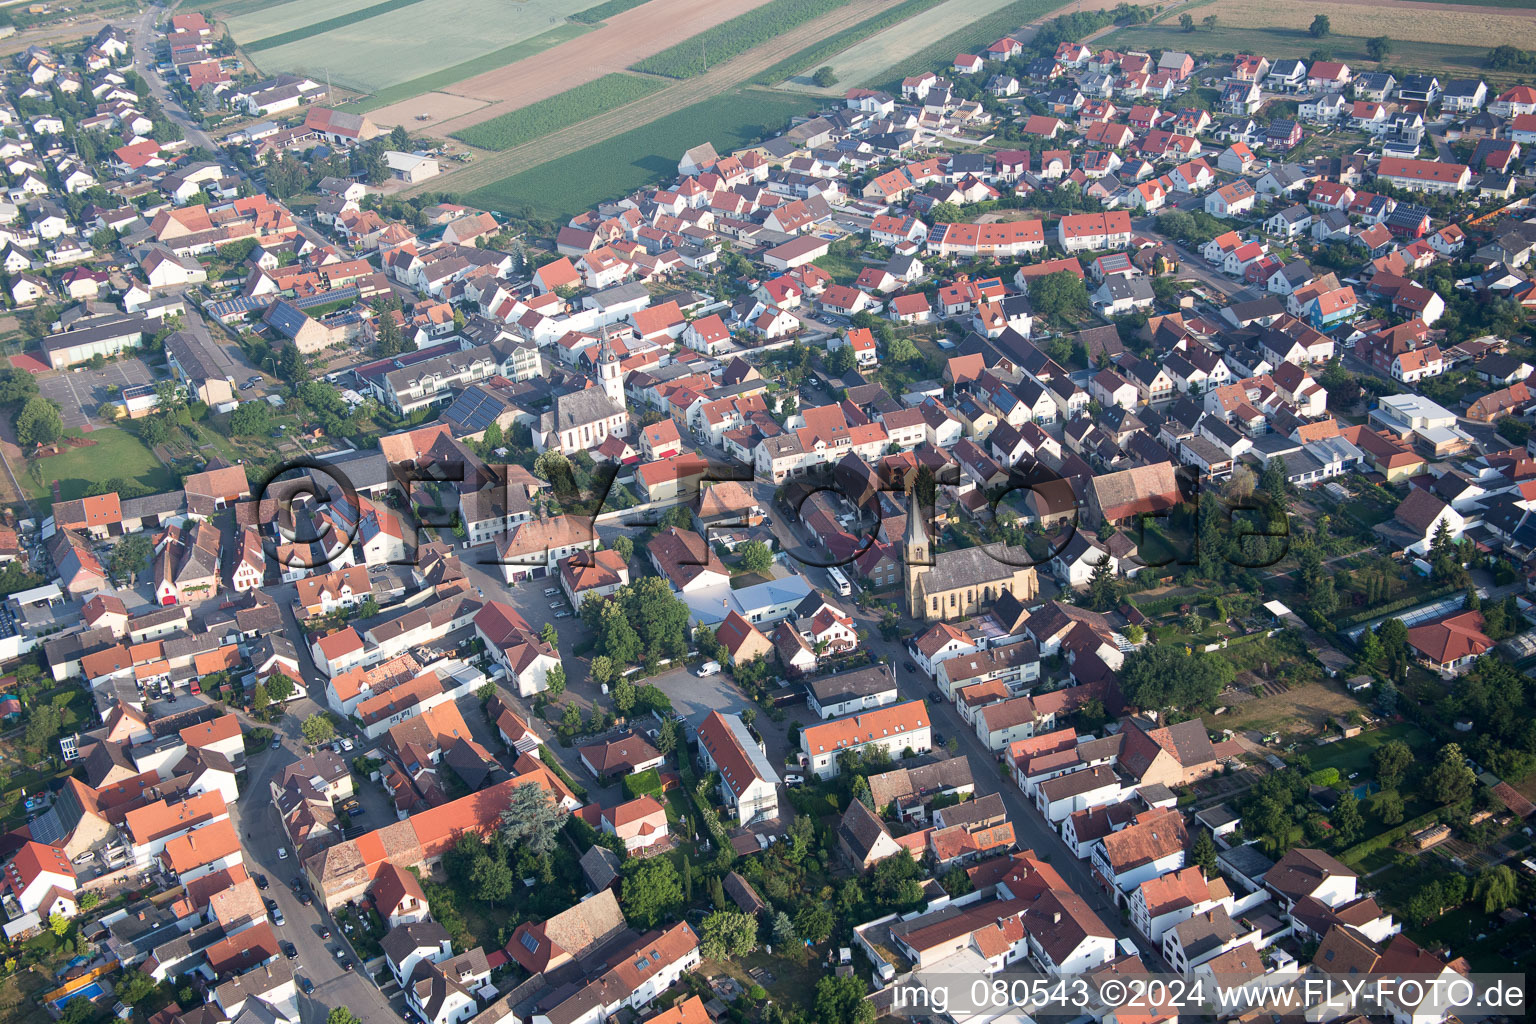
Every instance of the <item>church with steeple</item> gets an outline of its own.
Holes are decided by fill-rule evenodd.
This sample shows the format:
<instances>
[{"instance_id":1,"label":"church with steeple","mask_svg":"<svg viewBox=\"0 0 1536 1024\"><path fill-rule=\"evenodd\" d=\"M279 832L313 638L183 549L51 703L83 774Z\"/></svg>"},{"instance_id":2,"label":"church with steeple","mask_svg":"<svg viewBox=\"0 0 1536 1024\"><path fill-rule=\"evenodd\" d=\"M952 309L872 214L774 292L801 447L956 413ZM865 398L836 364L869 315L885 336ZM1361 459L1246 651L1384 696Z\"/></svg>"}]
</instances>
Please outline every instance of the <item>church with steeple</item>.
<instances>
[{"instance_id":1,"label":"church with steeple","mask_svg":"<svg viewBox=\"0 0 1536 1024\"><path fill-rule=\"evenodd\" d=\"M905 591L909 616L927 622L971 617L988 610L992 602L1007 592L1022 603L1033 600L1040 590L1034 566L1009 564L1029 560L1025 550L997 544L936 552L921 505L910 491L903 546Z\"/></svg>"},{"instance_id":2,"label":"church with steeple","mask_svg":"<svg viewBox=\"0 0 1536 1024\"><path fill-rule=\"evenodd\" d=\"M571 455L579 451L592 452L611 436L626 437L631 430L624 387L624 370L609 330L604 326L595 361L598 384L555 397L553 410L543 414L534 433L535 449L541 452L552 449Z\"/></svg>"}]
</instances>

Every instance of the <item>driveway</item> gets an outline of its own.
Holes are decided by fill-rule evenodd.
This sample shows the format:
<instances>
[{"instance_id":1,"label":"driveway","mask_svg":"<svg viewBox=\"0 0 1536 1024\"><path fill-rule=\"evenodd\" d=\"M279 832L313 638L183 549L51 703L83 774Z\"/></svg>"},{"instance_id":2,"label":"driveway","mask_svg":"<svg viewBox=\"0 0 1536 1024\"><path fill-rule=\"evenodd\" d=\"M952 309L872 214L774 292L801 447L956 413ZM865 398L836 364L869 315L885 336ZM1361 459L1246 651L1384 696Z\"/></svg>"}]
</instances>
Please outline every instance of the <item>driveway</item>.
<instances>
[{"instance_id":1,"label":"driveway","mask_svg":"<svg viewBox=\"0 0 1536 1024\"><path fill-rule=\"evenodd\" d=\"M155 375L139 357L123 357L97 371L86 367L38 379L40 393L60 406L62 423L66 429L86 429L101 406L115 394L128 387L154 383ZM118 391L109 393L114 386Z\"/></svg>"}]
</instances>

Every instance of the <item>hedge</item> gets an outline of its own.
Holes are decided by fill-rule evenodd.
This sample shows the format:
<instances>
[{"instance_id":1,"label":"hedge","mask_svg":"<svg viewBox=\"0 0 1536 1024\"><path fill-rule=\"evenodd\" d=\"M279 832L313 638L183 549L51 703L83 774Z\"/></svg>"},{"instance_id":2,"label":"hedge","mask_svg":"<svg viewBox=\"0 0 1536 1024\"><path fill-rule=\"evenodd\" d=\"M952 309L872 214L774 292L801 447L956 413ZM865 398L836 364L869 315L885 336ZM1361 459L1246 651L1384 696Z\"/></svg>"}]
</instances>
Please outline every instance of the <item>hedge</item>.
<instances>
[{"instance_id":1,"label":"hedge","mask_svg":"<svg viewBox=\"0 0 1536 1024\"><path fill-rule=\"evenodd\" d=\"M543 764L553 772L573 793L576 797L584 802L587 800L587 791L584 786L574 779L558 762L546 745L540 743L539 750Z\"/></svg>"},{"instance_id":2,"label":"hedge","mask_svg":"<svg viewBox=\"0 0 1536 1024\"><path fill-rule=\"evenodd\" d=\"M1346 849L1339 854L1337 860L1353 867L1369 855L1392 845L1416 831L1437 823L1444 809L1437 809L1403 823Z\"/></svg>"},{"instance_id":3,"label":"hedge","mask_svg":"<svg viewBox=\"0 0 1536 1024\"><path fill-rule=\"evenodd\" d=\"M645 97L666 86L655 79L620 73L611 73L548 98L453 133L454 137L479 149L505 150L537 139L569 126L592 118Z\"/></svg>"},{"instance_id":4,"label":"hedge","mask_svg":"<svg viewBox=\"0 0 1536 1024\"><path fill-rule=\"evenodd\" d=\"M1393 613L1423 604L1428 604L1463 590L1452 583L1427 591L1416 591L1394 601L1347 617L1339 621L1338 628L1342 631L1379 617L1390 617Z\"/></svg>"},{"instance_id":5,"label":"hedge","mask_svg":"<svg viewBox=\"0 0 1536 1024\"><path fill-rule=\"evenodd\" d=\"M763 44L795 27L847 4L851 0L769 0L769 2L631 65L633 70L682 80L704 74L711 68Z\"/></svg>"}]
</instances>

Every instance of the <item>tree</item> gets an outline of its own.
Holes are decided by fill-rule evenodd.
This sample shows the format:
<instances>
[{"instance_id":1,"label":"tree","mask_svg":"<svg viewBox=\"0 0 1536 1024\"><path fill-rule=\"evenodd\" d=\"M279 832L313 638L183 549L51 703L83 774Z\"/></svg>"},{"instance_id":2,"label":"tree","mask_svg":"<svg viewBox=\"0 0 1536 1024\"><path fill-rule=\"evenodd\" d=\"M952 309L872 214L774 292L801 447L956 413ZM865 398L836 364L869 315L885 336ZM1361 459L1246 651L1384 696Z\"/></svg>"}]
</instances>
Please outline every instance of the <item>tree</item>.
<instances>
[{"instance_id":1,"label":"tree","mask_svg":"<svg viewBox=\"0 0 1536 1024\"><path fill-rule=\"evenodd\" d=\"M1218 16L1213 14L1202 17L1202 25L1207 32L1214 32L1218 24Z\"/></svg>"},{"instance_id":2,"label":"tree","mask_svg":"<svg viewBox=\"0 0 1536 1024\"><path fill-rule=\"evenodd\" d=\"M152 976L144 972L135 970L129 972L129 977L117 991L118 998L127 1005L134 1006L153 995L158 987Z\"/></svg>"},{"instance_id":3,"label":"tree","mask_svg":"<svg viewBox=\"0 0 1536 1024\"><path fill-rule=\"evenodd\" d=\"M550 793L537 783L530 782L514 787L507 807L501 814L500 835L509 848L516 849L520 846L536 856L544 856L553 851L558 840L558 835L566 820L567 812L555 802Z\"/></svg>"},{"instance_id":4,"label":"tree","mask_svg":"<svg viewBox=\"0 0 1536 1024\"><path fill-rule=\"evenodd\" d=\"M1109 611L1118 605L1121 594L1120 583L1111 564L1110 556L1106 552L1095 564L1088 583L1088 602L1090 607L1097 611Z\"/></svg>"},{"instance_id":5,"label":"tree","mask_svg":"<svg viewBox=\"0 0 1536 1024\"><path fill-rule=\"evenodd\" d=\"M559 634L553 622L547 622L541 631L540 636L541 640L547 645L551 647L557 647L559 642Z\"/></svg>"},{"instance_id":6,"label":"tree","mask_svg":"<svg viewBox=\"0 0 1536 1024\"><path fill-rule=\"evenodd\" d=\"M0 368L0 405L11 406L22 405L30 398L39 393L36 381L29 372L12 367Z\"/></svg>"},{"instance_id":7,"label":"tree","mask_svg":"<svg viewBox=\"0 0 1536 1024\"><path fill-rule=\"evenodd\" d=\"M567 681L563 666L556 665L548 668L545 679L546 687L545 691L551 698L557 698L565 691Z\"/></svg>"},{"instance_id":8,"label":"tree","mask_svg":"<svg viewBox=\"0 0 1536 1024\"><path fill-rule=\"evenodd\" d=\"M1498 864L1484 870L1478 877L1474 886L1474 898L1482 904L1485 913L1495 914L1515 904L1519 897L1519 878L1507 864Z\"/></svg>"},{"instance_id":9,"label":"tree","mask_svg":"<svg viewBox=\"0 0 1536 1024\"><path fill-rule=\"evenodd\" d=\"M1377 781L1383 789L1390 790L1398 789L1415 760L1412 750L1404 741L1393 739L1376 748L1372 754L1372 761Z\"/></svg>"},{"instance_id":10,"label":"tree","mask_svg":"<svg viewBox=\"0 0 1536 1024\"><path fill-rule=\"evenodd\" d=\"M680 877L671 860L665 857L654 857L638 860L629 860L624 864L620 898L625 917L646 929L653 928L666 917L675 913L683 905L683 893Z\"/></svg>"},{"instance_id":11,"label":"tree","mask_svg":"<svg viewBox=\"0 0 1536 1024\"><path fill-rule=\"evenodd\" d=\"M391 147L398 151L409 151L411 144L411 140L408 130L402 125L397 125L390 131L389 138Z\"/></svg>"},{"instance_id":12,"label":"tree","mask_svg":"<svg viewBox=\"0 0 1536 1024\"><path fill-rule=\"evenodd\" d=\"M58 938L63 938L68 932L71 926L70 919L63 915L55 913L50 915L48 921L51 932Z\"/></svg>"},{"instance_id":13,"label":"tree","mask_svg":"<svg viewBox=\"0 0 1536 1024\"><path fill-rule=\"evenodd\" d=\"M611 659L605 655L598 655L592 659L589 669L589 673L593 681L602 686L613 682L617 671Z\"/></svg>"},{"instance_id":14,"label":"tree","mask_svg":"<svg viewBox=\"0 0 1536 1024\"><path fill-rule=\"evenodd\" d=\"M1144 646L1126 657L1122 667L1121 686L1127 702L1143 709L1174 708L1184 710L1207 705L1232 681L1234 671L1231 662L1198 650L1186 655L1184 648L1173 643Z\"/></svg>"},{"instance_id":15,"label":"tree","mask_svg":"<svg viewBox=\"0 0 1536 1024\"><path fill-rule=\"evenodd\" d=\"M877 1017L876 1007L866 998L867 990L864 982L856 973L840 977L822 977L817 985L812 1018L819 1024L873 1024Z\"/></svg>"},{"instance_id":16,"label":"tree","mask_svg":"<svg viewBox=\"0 0 1536 1024\"><path fill-rule=\"evenodd\" d=\"M954 223L963 219L963 213L956 204L948 202L941 202L933 205L930 211L930 220L934 223Z\"/></svg>"},{"instance_id":17,"label":"tree","mask_svg":"<svg viewBox=\"0 0 1536 1024\"><path fill-rule=\"evenodd\" d=\"M1391 52L1392 48L1392 42L1388 36L1378 36L1367 39L1366 48L1368 56L1373 60L1379 63L1384 61Z\"/></svg>"},{"instance_id":18,"label":"tree","mask_svg":"<svg viewBox=\"0 0 1536 1024\"><path fill-rule=\"evenodd\" d=\"M231 415L229 422L230 432L238 436L259 436L267 433L271 426L271 416L269 403L258 400L242 403Z\"/></svg>"},{"instance_id":19,"label":"tree","mask_svg":"<svg viewBox=\"0 0 1536 1024\"><path fill-rule=\"evenodd\" d=\"M1395 825L1401 823L1405 815L1405 805L1401 795L1394 790L1384 790L1373 797L1373 810L1384 825Z\"/></svg>"},{"instance_id":20,"label":"tree","mask_svg":"<svg viewBox=\"0 0 1536 1024\"><path fill-rule=\"evenodd\" d=\"M850 344L844 344L828 353L826 360L827 371L831 376L840 377L854 370L857 364L855 355Z\"/></svg>"},{"instance_id":21,"label":"tree","mask_svg":"<svg viewBox=\"0 0 1536 1024\"><path fill-rule=\"evenodd\" d=\"M276 702L283 702L289 699L295 692L295 684L289 677L281 673L274 673L267 681L266 685L272 700Z\"/></svg>"},{"instance_id":22,"label":"tree","mask_svg":"<svg viewBox=\"0 0 1536 1024\"><path fill-rule=\"evenodd\" d=\"M471 870L470 881L476 899L489 903L498 903L507 900L512 893L516 881L512 869L501 856L487 855L476 859Z\"/></svg>"},{"instance_id":23,"label":"tree","mask_svg":"<svg viewBox=\"0 0 1536 1024\"><path fill-rule=\"evenodd\" d=\"M1309 34L1315 38L1323 38L1330 34L1331 27L1329 17L1324 14L1318 14L1313 19L1308 29Z\"/></svg>"},{"instance_id":24,"label":"tree","mask_svg":"<svg viewBox=\"0 0 1536 1024\"><path fill-rule=\"evenodd\" d=\"M1193 32L1195 28L1195 24L1193 16L1188 13L1184 13L1179 16L1179 22L1181 29L1185 32Z\"/></svg>"},{"instance_id":25,"label":"tree","mask_svg":"<svg viewBox=\"0 0 1536 1024\"><path fill-rule=\"evenodd\" d=\"M1083 280L1077 275L1069 271L1061 271L1033 278L1029 285L1029 296L1035 313L1057 322L1077 320L1087 316L1090 307L1088 295Z\"/></svg>"},{"instance_id":26,"label":"tree","mask_svg":"<svg viewBox=\"0 0 1536 1024\"><path fill-rule=\"evenodd\" d=\"M126 537L114 547L110 560L110 567L113 574L122 577L133 577L146 568L153 551L148 535L141 533L137 533Z\"/></svg>"},{"instance_id":27,"label":"tree","mask_svg":"<svg viewBox=\"0 0 1536 1024\"><path fill-rule=\"evenodd\" d=\"M59 405L39 395L28 399L17 416L14 424L18 441L24 446L52 444L62 435L63 427Z\"/></svg>"},{"instance_id":28,"label":"tree","mask_svg":"<svg viewBox=\"0 0 1536 1024\"><path fill-rule=\"evenodd\" d=\"M746 956L757 948L757 929L755 919L742 912L720 910L706 915L701 921L700 952L705 959L718 961Z\"/></svg>"},{"instance_id":29,"label":"tree","mask_svg":"<svg viewBox=\"0 0 1536 1024\"><path fill-rule=\"evenodd\" d=\"M1426 789L1436 802L1442 804L1459 803L1470 796L1476 784L1476 776L1465 763L1464 756L1459 745L1452 743L1443 747L1435 765L1425 778Z\"/></svg>"},{"instance_id":30,"label":"tree","mask_svg":"<svg viewBox=\"0 0 1536 1024\"><path fill-rule=\"evenodd\" d=\"M1329 820L1340 847L1352 845L1359 837L1364 827L1364 822L1358 806L1358 801L1353 792L1347 791L1340 795Z\"/></svg>"},{"instance_id":31,"label":"tree","mask_svg":"<svg viewBox=\"0 0 1536 1024\"><path fill-rule=\"evenodd\" d=\"M383 356L395 355L405 352L410 347L403 334L400 327L391 313L386 312L377 317L375 347L377 354Z\"/></svg>"},{"instance_id":32,"label":"tree","mask_svg":"<svg viewBox=\"0 0 1536 1024\"><path fill-rule=\"evenodd\" d=\"M315 746L319 746L333 739L335 735L335 726L327 714L317 712L304 720L301 726L301 731L306 741Z\"/></svg>"},{"instance_id":33,"label":"tree","mask_svg":"<svg viewBox=\"0 0 1536 1024\"><path fill-rule=\"evenodd\" d=\"M827 940L831 935L835 922L830 909L826 904L819 901L809 901L802 904L794 918L797 935L813 944L818 944Z\"/></svg>"},{"instance_id":34,"label":"tree","mask_svg":"<svg viewBox=\"0 0 1536 1024\"><path fill-rule=\"evenodd\" d=\"M1217 850L1209 832L1200 828L1193 844L1192 851L1192 859L1207 877L1215 877L1218 871Z\"/></svg>"},{"instance_id":35,"label":"tree","mask_svg":"<svg viewBox=\"0 0 1536 1024\"><path fill-rule=\"evenodd\" d=\"M348 1007L336 1007L329 1012L325 1024L362 1024L361 1020Z\"/></svg>"},{"instance_id":36,"label":"tree","mask_svg":"<svg viewBox=\"0 0 1536 1024\"><path fill-rule=\"evenodd\" d=\"M791 920L787 913L779 910L774 916L772 926L772 934L774 942L782 946L787 946L796 942L798 938Z\"/></svg>"},{"instance_id":37,"label":"tree","mask_svg":"<svg viewBox=\"0 0 1536 1024\"><path fill-rule=\"evenodd\" d=\"M890 360L897 363L911 363L920 361L922 357L921 353L912 339L904 335L899 335L892 338L887 345L887 355Z\"/></svg>"},{"instance_id":38,"label":"tree","mask_svg":"<svg viewBox=\"0 0 1536 1024\"><path fill-rule=\"evenodd\" d=\"M637 701L637 689L633 682L626 677L620 676L611 685L610 692L615 708L618 713L627 717L634 708Z\"/></svg>"},{"instance_id":39,"label":"tree","mask_svg":"<svg viewBox=\"0 0 1536 1024\"><path fill-rule=\"evenodd\" d=\"M613 540L613 550L627 563L632 559L634 550L634 543L632 539L624 535L620 535Z\"/></svg>"},{"instance_id":40,"label":"tree","mask_svg":"<svg viewBox=\"0 0 1536 1024\"><path fill-rule=\"evenodd\" d=\"M818 68L813 77L813 83L820 88L827 88L837 83L838 78L831 66L823 66Z\"/></svg>"},{"instance_id":41,"label":"tree","mask_svg":"<svg viewBox=\"0 0 1536 1024\"><path fill-rule=\"evenodd\" d=\"M267 687L264 683L257 683L252 690L252 710L254 714L260 715L271 703L271 697Z\"/></svg>"},{"instance_id":42,"label":"tree","mask_svg":"<svg viewBox=\"0 0 1536 1024\"><path fill-rule=\"evenodd\" d=\"M741 559L740 564L743 570L753 573L762 574L769 571L773 563L772 553L766 544L762 541L752 540L741 545L740 551Z\"/></svg>"}]
</instances>

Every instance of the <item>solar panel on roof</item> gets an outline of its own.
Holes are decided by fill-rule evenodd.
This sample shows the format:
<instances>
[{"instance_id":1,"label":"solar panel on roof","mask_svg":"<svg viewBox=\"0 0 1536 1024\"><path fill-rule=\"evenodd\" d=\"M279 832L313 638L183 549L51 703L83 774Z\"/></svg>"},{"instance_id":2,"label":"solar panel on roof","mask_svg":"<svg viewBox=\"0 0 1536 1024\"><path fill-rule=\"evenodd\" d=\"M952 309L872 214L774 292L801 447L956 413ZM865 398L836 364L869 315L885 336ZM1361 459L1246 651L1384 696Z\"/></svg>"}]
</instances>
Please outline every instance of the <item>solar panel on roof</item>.
<instances>
[{"instance_id":1,"label":"solar panel on roof","mask_svg":"<svg viewBox=\"0 0 1536 1024\"><path fill-rule=\"evenodd\" d=\"M33 840L46 845L52 845L65 838L67 834L56 808L50 808L29 824L29 830Z\"/></svg>"}]
</instances>

